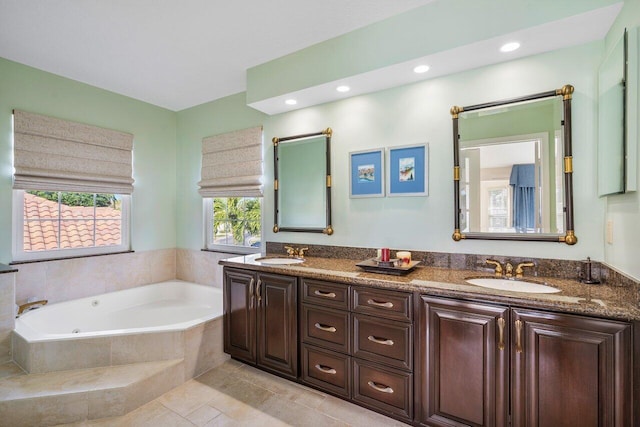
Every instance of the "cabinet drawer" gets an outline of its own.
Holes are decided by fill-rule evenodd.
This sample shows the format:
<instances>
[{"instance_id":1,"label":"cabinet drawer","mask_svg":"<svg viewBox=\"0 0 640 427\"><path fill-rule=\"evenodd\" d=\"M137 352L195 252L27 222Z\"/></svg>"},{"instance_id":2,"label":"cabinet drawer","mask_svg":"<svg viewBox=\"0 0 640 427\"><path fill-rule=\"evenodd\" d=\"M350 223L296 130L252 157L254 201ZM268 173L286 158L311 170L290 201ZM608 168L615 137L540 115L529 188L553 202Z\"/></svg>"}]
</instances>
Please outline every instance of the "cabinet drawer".
<instances>
[{"instance_id":1,"label":"cabinet drawer","mask_svg":"<svg viewBox=\"0 0 640 427\"><path fill-rule=\"evenodd\" d=\"M368 288L357 288L353 287L353 311L396 320L408 321L412 321L412 294Z\"/></svg>"},{"instance_id":2,"label":"cabinet drawer","mask_svg":"<svg viewBox=\"0 0 640 427\"><path fill-rule=\"evenodd\" d=\"M404 418L411 419L413 414L413 392L412 388L413 380L412 374L395 370L391 368L382 368L361 360L353 358L354 387L353 392L353 400L366 406Z\"/></svg>"},{"instance_id":3,"label":"cabinet drawer","mask_svg":"<svg viewBox=\"0 0 640 427\"><path fill-rule=\"evenodd\" d=\"M302 347L303 367L302 378L304 382L326 391L348 398L350 397L351 363L351 358L345 355L336 353L326 350L319 349L311 346L303 345Z\"/></svg>"},{"instance_id":4,"label":"cabinet drawer","mask_svg":"<svg viewBox=\"0 0 640 427\"><path fill-rule=\"evenodd\" d=\"M320 281L309 279L302 279L302 301L305 303L310 303L340 309L349 310L349 286L341 284Z\"/></svg>"},{"instance_id":5,"label":"cabinet drawer","mask_svg":"<svg viewBox=\"0 0 640 427\"><path fill-rule=\"evenodd\" d=\"M413 365L412 350L412 325L359 314L353 314L353 356L385 364L402 369L411 370Z\"/></svg>"},{"instance_id":6,"label":"cabinet drawer","mask_svg":"<svg viewBox=\"0 0 640 427\"><path fill-rule=\"evenodd\" d=\"M312 344L344 353L348 355L350 348L350 328L349 313L344 311L318 307L302 304L302 339L304 343Z\"/></svg>"}]
</instances>

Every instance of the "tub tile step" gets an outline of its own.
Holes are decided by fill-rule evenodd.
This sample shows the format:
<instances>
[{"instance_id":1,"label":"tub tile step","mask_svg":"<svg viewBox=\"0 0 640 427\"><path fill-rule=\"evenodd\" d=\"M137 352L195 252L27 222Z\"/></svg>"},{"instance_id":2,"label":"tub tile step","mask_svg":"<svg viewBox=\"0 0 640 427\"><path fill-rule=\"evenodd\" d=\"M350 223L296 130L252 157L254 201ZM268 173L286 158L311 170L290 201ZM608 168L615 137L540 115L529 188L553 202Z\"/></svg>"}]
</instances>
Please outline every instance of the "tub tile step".
<instances>
[{"instance_id":1,"label":"tub tile step","mask_svg":"<svg viewBox=\"0 0 640 427\"><path fill-rule=\"evenodd\" d=\"M123 415L184 382L184 359L173 360L159 361L104 367L14 376L0 379L0 418L2 422L12 426L53 425Z\"/></svg>"}]
</instances>

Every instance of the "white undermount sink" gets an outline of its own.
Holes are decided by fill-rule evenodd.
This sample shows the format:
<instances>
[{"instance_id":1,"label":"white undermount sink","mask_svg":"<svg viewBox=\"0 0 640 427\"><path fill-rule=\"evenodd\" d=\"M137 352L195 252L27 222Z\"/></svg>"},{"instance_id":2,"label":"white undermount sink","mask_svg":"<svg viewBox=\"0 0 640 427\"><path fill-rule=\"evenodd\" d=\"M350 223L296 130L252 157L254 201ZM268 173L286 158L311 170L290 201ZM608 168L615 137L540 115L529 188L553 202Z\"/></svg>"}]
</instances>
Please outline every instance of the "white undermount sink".
<instances>
[{"instance_id":1,"label":"white undermount sink","mask_svg":"<svg viewBox=\"0 0 640 427\"><path fill-rule=\"evenodd\" d=\"M470 278L465 281L470 284L486 288L508 291L530 293L559 293L561 290L551 286L520 280L511 280L499 278Z\"/></svg>"},{"instance_id":2,"label":"white undermount sink","mask_svg":"<svg viewBox=\"0 0 640 427\"><path fill-rule=\"evenodd\" d=\"M263 258L257 258L256 261L262 264L271 265L289 265L303 263L304 259L284 257L265 257Z\"/></svg>"}]
</instances>

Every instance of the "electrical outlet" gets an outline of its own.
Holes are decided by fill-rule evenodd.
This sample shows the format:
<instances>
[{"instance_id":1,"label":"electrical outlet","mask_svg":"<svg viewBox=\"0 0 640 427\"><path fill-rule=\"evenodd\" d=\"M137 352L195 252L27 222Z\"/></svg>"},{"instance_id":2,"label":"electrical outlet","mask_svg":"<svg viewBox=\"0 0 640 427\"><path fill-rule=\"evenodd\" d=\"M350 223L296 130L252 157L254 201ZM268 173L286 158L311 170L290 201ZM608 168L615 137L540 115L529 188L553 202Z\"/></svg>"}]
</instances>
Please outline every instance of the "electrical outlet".
<instances>
[{"instance_id":1,"label":"electrical outlet","mask_svg":"<svg viewBox=\"0 0 640 427\"><path fill-rule=\"evenodd\" d=\"M613 222L612 220L608 220L606 224L606 242L609 244L613 244Z\"/></svg>"}]
</instances>

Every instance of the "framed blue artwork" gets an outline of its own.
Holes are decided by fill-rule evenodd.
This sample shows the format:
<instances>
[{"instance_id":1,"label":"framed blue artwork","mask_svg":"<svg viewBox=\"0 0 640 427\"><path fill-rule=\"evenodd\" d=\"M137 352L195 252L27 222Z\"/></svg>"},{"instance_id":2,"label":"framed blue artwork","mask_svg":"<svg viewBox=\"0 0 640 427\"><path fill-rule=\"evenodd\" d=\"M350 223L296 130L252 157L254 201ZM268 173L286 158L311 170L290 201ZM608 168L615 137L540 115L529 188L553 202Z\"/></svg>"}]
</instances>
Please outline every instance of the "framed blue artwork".
<instances>
[{"instance_id":1,"label":"framed blue artwork","mask_svg":"<svg viewBox=\"0 0 640 427\"><path fill-rule=\"evenodd\" d=\"M428 196L428 144L421 145L407 146L389 148L387 158L387 192L388 196Z\"/></svg>"},{"instance_id":2,"label":"framed blue artwork","mask_svg":"<svg viewBox=\"0 0 640 427\"><path fill-rule=\"evenodd\" d=\"M384 151L381 147L380 149L354 152L350 152L350 198L379 197L384 197Z\"/></svg>"}]
</instances>

